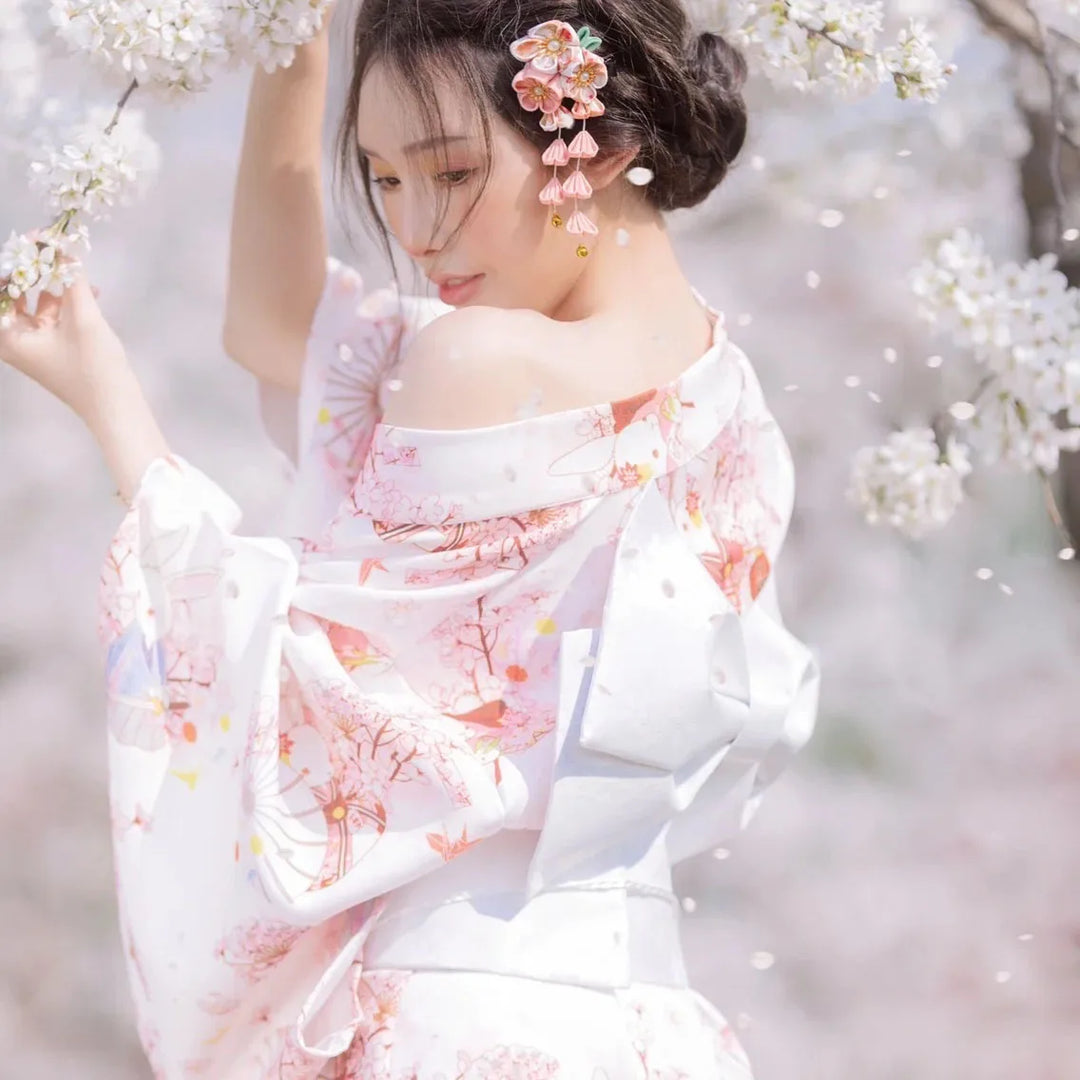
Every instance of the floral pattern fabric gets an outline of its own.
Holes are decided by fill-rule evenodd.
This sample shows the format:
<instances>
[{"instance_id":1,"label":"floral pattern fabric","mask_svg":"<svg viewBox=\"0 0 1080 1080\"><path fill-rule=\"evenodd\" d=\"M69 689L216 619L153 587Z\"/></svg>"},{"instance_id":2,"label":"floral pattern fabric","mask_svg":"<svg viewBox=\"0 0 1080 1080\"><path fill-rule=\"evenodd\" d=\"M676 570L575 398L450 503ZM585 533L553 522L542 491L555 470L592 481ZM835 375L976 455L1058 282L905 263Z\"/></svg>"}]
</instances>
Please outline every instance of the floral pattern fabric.
<instances>
[{"instance_id":1,"label":"floral pattern fabric","mask_svg":"<svg viewBox=\"0 0 1080 1080\"><path fill-rule=\"evenodd\" d=\"M390 427L379 420L394 365L413 333L448 308L434 301L365 289L357 272L331 258L292 422L267 421L270 434L291 453L295 480L280 537L243 536L238 505L202 471L175 453L148 466L104 559L99 607L106 676L110 793L120 924L141 1039L156 1076L363 1080L661 1080L750 1077L747 1059L723 1016L686 983L677 951L632 928L641 897L670 899L670 868L745 826L768 786L812 734L820 675L811 652L783 626L772 576L794 500L791 459L746 356L729 339L716 311L713 346L676 381L622 400L477 429L438 431ZM589 917L614 934L584 932Z\"/></svg>"}]
</instances>

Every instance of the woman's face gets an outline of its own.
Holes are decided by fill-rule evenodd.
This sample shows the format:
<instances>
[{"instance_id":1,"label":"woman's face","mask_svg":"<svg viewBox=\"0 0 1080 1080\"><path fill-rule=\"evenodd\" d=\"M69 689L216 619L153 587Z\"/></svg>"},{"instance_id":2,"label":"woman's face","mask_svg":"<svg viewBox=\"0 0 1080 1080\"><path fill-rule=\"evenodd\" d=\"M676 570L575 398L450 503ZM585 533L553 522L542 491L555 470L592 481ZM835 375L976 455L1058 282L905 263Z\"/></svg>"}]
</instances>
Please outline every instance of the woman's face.
<instances>
[{"instance_id":1,"label":"woman's face","mask_svg":"<svg viewBox=\"0 0 1080 1080\"><path fill-rule=\"evenodd\" d=\"M550 225L551 210L537 200L551 173L540 161L540 151L498 117L493 118L492 171L483 194L462 232L450 243L448 239L465 215L482 183L485 150L480 122L461 88L442 81L437 90L447 143L425 146L426 133L418 107L391 82L383 62L370 67L362 86L358 110L357 142L369 159L372 183L378 190L385 221L401 247L412 257L421 271L439 285L449 278L480 277L462 290L442 289L440 296L454 306L482 305L553 312L574 287L587 261L574 255L580 239ZM443 222L435 233L440 193L449 202Z\"/></svg>"}]
</instances>

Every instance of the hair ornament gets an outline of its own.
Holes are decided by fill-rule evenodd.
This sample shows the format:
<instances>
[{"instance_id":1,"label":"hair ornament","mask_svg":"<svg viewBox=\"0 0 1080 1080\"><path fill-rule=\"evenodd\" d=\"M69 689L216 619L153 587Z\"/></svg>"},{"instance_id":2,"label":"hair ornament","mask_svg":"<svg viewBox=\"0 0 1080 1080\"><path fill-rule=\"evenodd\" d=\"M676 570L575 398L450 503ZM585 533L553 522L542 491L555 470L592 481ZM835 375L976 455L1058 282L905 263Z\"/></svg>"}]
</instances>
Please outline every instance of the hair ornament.
<instances>
[{"instance_id":1,"label":"hair ornament","mask_svg":"<svg viewBox=\"0 0 1080 1080\"><path fill-rule=\"evenodd\" d=\"M551 221L556 229L564 224L555 208L572 199L573 208L566 225L567 232L576 235L597 235L598 228L578 206L578 201L592 198L593 188L581 170L581 161L596 156L599 151L596 141L586 129L588 119L603 115L606 109L596 93L609 81L605 61L594 51L603 43L587 25L577 30L563 20L551 20L533 27L527 36L515 40L510 47L512 55L526 64L515 76L512 84L521 105L527 111L540 113L540 127L558 135L542 154L542 163L553 168L552 178L540 192L539 201L553 209ZM573 126L580 119L583 125L568 146L561 132ZM564 182L557 172L575 158L577 167ZM576 250L580 257L588 256L589 250L582 242Z\"/></svg>"}]
</instances>

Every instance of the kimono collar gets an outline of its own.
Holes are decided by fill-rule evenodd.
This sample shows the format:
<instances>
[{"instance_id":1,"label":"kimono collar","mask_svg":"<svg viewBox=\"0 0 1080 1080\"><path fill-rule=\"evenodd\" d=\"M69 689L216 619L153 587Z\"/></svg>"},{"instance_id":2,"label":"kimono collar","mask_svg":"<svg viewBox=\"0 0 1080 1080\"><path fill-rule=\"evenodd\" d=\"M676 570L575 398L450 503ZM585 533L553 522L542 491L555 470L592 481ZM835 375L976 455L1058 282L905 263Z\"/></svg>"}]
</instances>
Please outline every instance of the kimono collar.
<instances>
[{"instance_id":1,"label":"kimono collar","mask_svg":"<svg viewBox=\"0 0 1080 1080\"><path fill-rule=\"evenodd\" d=\"M672 382L620 400L554 412L492 426L454 430L415 429L378 423L351 494L356 511L379 519L405 523L440 524L509 515L640 487L684 465L711 444L734 414L744 386L744 364L725 327L723 314L710 307L695 288L694 295L713 317L713 337L707 351Z\"/></svg>"}]
</instances>

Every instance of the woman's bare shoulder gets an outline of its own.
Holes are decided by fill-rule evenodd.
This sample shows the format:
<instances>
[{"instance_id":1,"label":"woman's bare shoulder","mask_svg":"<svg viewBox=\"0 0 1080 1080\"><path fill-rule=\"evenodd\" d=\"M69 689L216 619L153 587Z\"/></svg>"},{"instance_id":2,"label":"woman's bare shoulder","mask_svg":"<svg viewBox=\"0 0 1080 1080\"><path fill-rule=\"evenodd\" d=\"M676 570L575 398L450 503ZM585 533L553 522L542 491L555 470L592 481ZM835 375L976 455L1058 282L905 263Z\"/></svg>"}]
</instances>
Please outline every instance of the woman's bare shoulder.
<instances>
[{"instance_id":1,"label":"woman's bare shoulder","mask_svg":"<svg viewBox=\"0 0 1080 1080\"><path fill-rule=\"evenodd\" d=\"M545 359L559 344L558 324L534 310L473 306L450 310L426 323L410 342L396 370L396 391L387 395L383 423L408 428L447 430L487 426L514 421L529 397L544 388L536 383L545 378Z\"/></svg>"}]
</instances>

